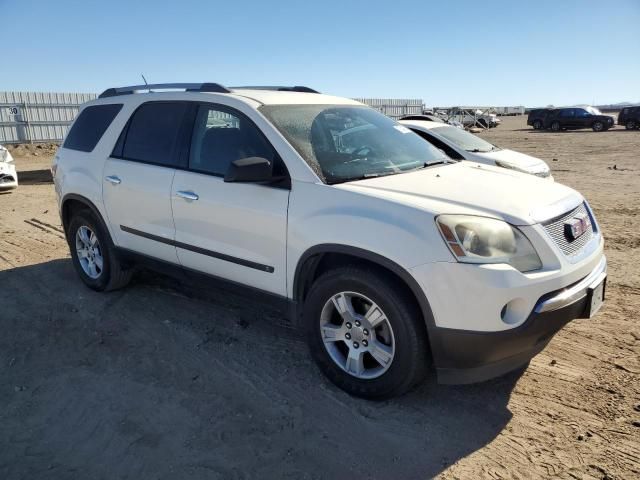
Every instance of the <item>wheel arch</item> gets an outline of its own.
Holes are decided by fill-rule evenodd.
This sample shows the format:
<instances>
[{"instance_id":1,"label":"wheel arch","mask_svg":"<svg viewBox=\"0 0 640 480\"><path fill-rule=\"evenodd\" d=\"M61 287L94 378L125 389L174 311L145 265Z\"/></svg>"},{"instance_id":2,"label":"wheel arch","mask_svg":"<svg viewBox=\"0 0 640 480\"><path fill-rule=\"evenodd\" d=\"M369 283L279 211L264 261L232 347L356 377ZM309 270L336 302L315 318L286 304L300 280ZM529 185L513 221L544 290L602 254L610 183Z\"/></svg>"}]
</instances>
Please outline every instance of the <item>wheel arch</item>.
<instances>
[{"instance_id":1,"label":"wheel arch","mask_svg":"<svg viewBox=\"0 0 640 480\"><path fill-rule=\"evenodd\" d=\"M69 193L65 195L62 200L60 213L64 232L68 240L67 230L72 217L72 213L81 209L88 209L100 223L105 232L108 232L109 240L113 244L112 236L107 224L104 219L102 214L96 205L89 199L81 195Z\"/></svg>"},{"instance_id":2,"label":"wheel arch","mask_svg":"<svg viewBox=\"0 0 640 480\"><path fill-rule=\"evenodd\" d=\"M430 305L424 293L418 283L408 271L393 261L383 256L367 250L352 246L337 244L319 244L308 249L300 257L296 266L293 281L292 299L295 310L293 314L295 323L299 323L302 308L300 308L314 280L322 273L335 266L341 266L348 263L372 266L387 272L396 278L407 288L407 292L415 302L421 313L422 319L426 328L427 338L430 345L430 354L433 360L434 352L439 351L434 343L436 338L435 323Z\"/></svg>"}]
</instances>

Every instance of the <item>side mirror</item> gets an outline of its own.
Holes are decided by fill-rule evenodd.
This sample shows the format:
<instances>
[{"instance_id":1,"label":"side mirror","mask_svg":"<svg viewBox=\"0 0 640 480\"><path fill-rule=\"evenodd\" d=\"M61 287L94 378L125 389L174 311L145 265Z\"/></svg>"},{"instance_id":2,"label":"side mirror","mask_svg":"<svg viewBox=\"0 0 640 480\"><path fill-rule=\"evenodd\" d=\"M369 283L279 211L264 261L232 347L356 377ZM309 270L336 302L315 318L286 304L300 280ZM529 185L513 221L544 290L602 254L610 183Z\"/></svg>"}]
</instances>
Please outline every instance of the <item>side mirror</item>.
<instances>
[{"instance_id":1,"label":"side mirror","mask_svg":"<svg viewBox=\"0 0 640 480\"><path fill-rule=\"evenodd\" d=\"M239 159L232 162L224 178L225 182L266 183L273 180L271 162L265 158L259 157L250 157Z\"/></svg>"}]
</instances>

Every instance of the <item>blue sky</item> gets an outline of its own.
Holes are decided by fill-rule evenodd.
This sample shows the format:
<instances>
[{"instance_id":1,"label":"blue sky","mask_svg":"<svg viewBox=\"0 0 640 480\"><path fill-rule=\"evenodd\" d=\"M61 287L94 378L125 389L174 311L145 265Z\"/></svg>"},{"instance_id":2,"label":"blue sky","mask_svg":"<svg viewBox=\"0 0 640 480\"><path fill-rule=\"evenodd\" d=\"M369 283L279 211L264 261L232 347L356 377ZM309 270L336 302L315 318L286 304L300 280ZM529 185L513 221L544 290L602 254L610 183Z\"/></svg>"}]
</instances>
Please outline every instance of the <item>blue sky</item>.
<instances>
[{"instance_id":1,"label":"blue sky","mask_svg":"<svg viewBox=\"0 0 640 480\"><path fill-rule=\"evenodd\" d=\"M258 84L302 84L339 96L422 98L427 105L536 105L640 101L640 0L593 1L589 0L483 1L376 1L321 0L313 1L149 1L0 0L0 90L100 92L107 87L140 83L143 72L149 82L212 81L227 85Z\"/></svg>"}]
</instances>

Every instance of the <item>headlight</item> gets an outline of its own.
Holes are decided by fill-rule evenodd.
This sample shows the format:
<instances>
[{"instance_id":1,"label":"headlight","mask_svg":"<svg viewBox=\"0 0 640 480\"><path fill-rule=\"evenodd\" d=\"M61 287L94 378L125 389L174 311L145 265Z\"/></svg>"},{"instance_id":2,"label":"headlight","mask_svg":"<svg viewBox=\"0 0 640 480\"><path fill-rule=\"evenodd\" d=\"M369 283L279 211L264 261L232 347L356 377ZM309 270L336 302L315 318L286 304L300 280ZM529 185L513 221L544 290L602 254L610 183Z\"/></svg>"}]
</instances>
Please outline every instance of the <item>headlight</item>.
<instances>
[{"instance_id":1,"label":"headlight","mask_svg":"<svg viewBox=\"0 0 640 480\"><path fill-rule=\"evenodd\" d=\"M443 237L449 248L460 263L478 263L485 264L506 263L520 271L525 272L540 269L542 265L540 258L528 239L516 228L501 220L484 217L461 215L441 215L436 218L436 222Z\"/></svg>"},{"instance_id":2,"label":"headlight","mask_svg":"<svg viewBox=\"0 0 640 480\"><path fill-rule=\"evenodd\" d=\"M549 177L551 173L547 167L545 170L535 171L528 170L517 166L510 163L498 160L495 160L495 164L500 167L514 170L520 172L534 175L540 177L544 178Z\"/></svg>"},{"instance_id":3,"label":"headlight","mask_svg":"<svg viewBox=\"0 0 640 480\"><path fill-rule=\"evenodd\" d=\"M521 172L526 173L530 173L523 169L518 167L513 164L506 162L498 160L495 160L495 164L500 167L510 169Z\"/></svg>"}]
</instances>

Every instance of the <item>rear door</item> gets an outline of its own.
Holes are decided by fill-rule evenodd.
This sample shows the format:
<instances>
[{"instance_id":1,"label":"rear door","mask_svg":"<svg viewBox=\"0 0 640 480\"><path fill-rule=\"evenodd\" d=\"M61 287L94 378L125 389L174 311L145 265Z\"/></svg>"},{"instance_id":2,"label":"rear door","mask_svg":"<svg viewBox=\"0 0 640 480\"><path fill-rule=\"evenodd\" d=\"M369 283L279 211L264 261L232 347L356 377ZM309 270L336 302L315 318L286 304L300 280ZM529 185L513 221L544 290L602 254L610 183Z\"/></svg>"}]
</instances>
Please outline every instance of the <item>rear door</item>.
<instances>
[{"instance_id":1,"label":"rear door","mask_svg":"<svg viewBox=\"0 0 640 480\"><path fill-rule=\"evenodd\" d=\"M171 201L176 231L177 256L184 267L280 295L286 296L286 245L289 184L269 185L224 182L224 176L233 160L250 157L263 157L271 161L276 175L286 175L286 170L275 150L251 120L240 112L226 106L214 104L199 104L194 119L187 170L176 171L171 192Z\"/></svg>"},{"instance_id":2,"label":"rear door","mask_svg":"<svg viewBox=\"0 0 640 480\"><path fill-rule=\"evenodd\" d=\"M592 121L593 123L592 114L586 110L581 108L576 108L578 109L574 109L575 113L575 124L576 128L586 128L591 127Z\"/></svg>"},{"instance_id":3,"label":"rear door","mask_svg":"<svg viewBox=\"0 0 640 480\"><path fill-rule=\"evenodd\" d=\"M186 164L185 148L187 127L184 122L189 106L187 102L147 102L138 107L123 130L111 156L105 163L103 174L103 198L111 228L118 246L173 263L179 263L174 244L175 230L171 208L171 187L176 168Z\"/></svg>"}]
</instances>

